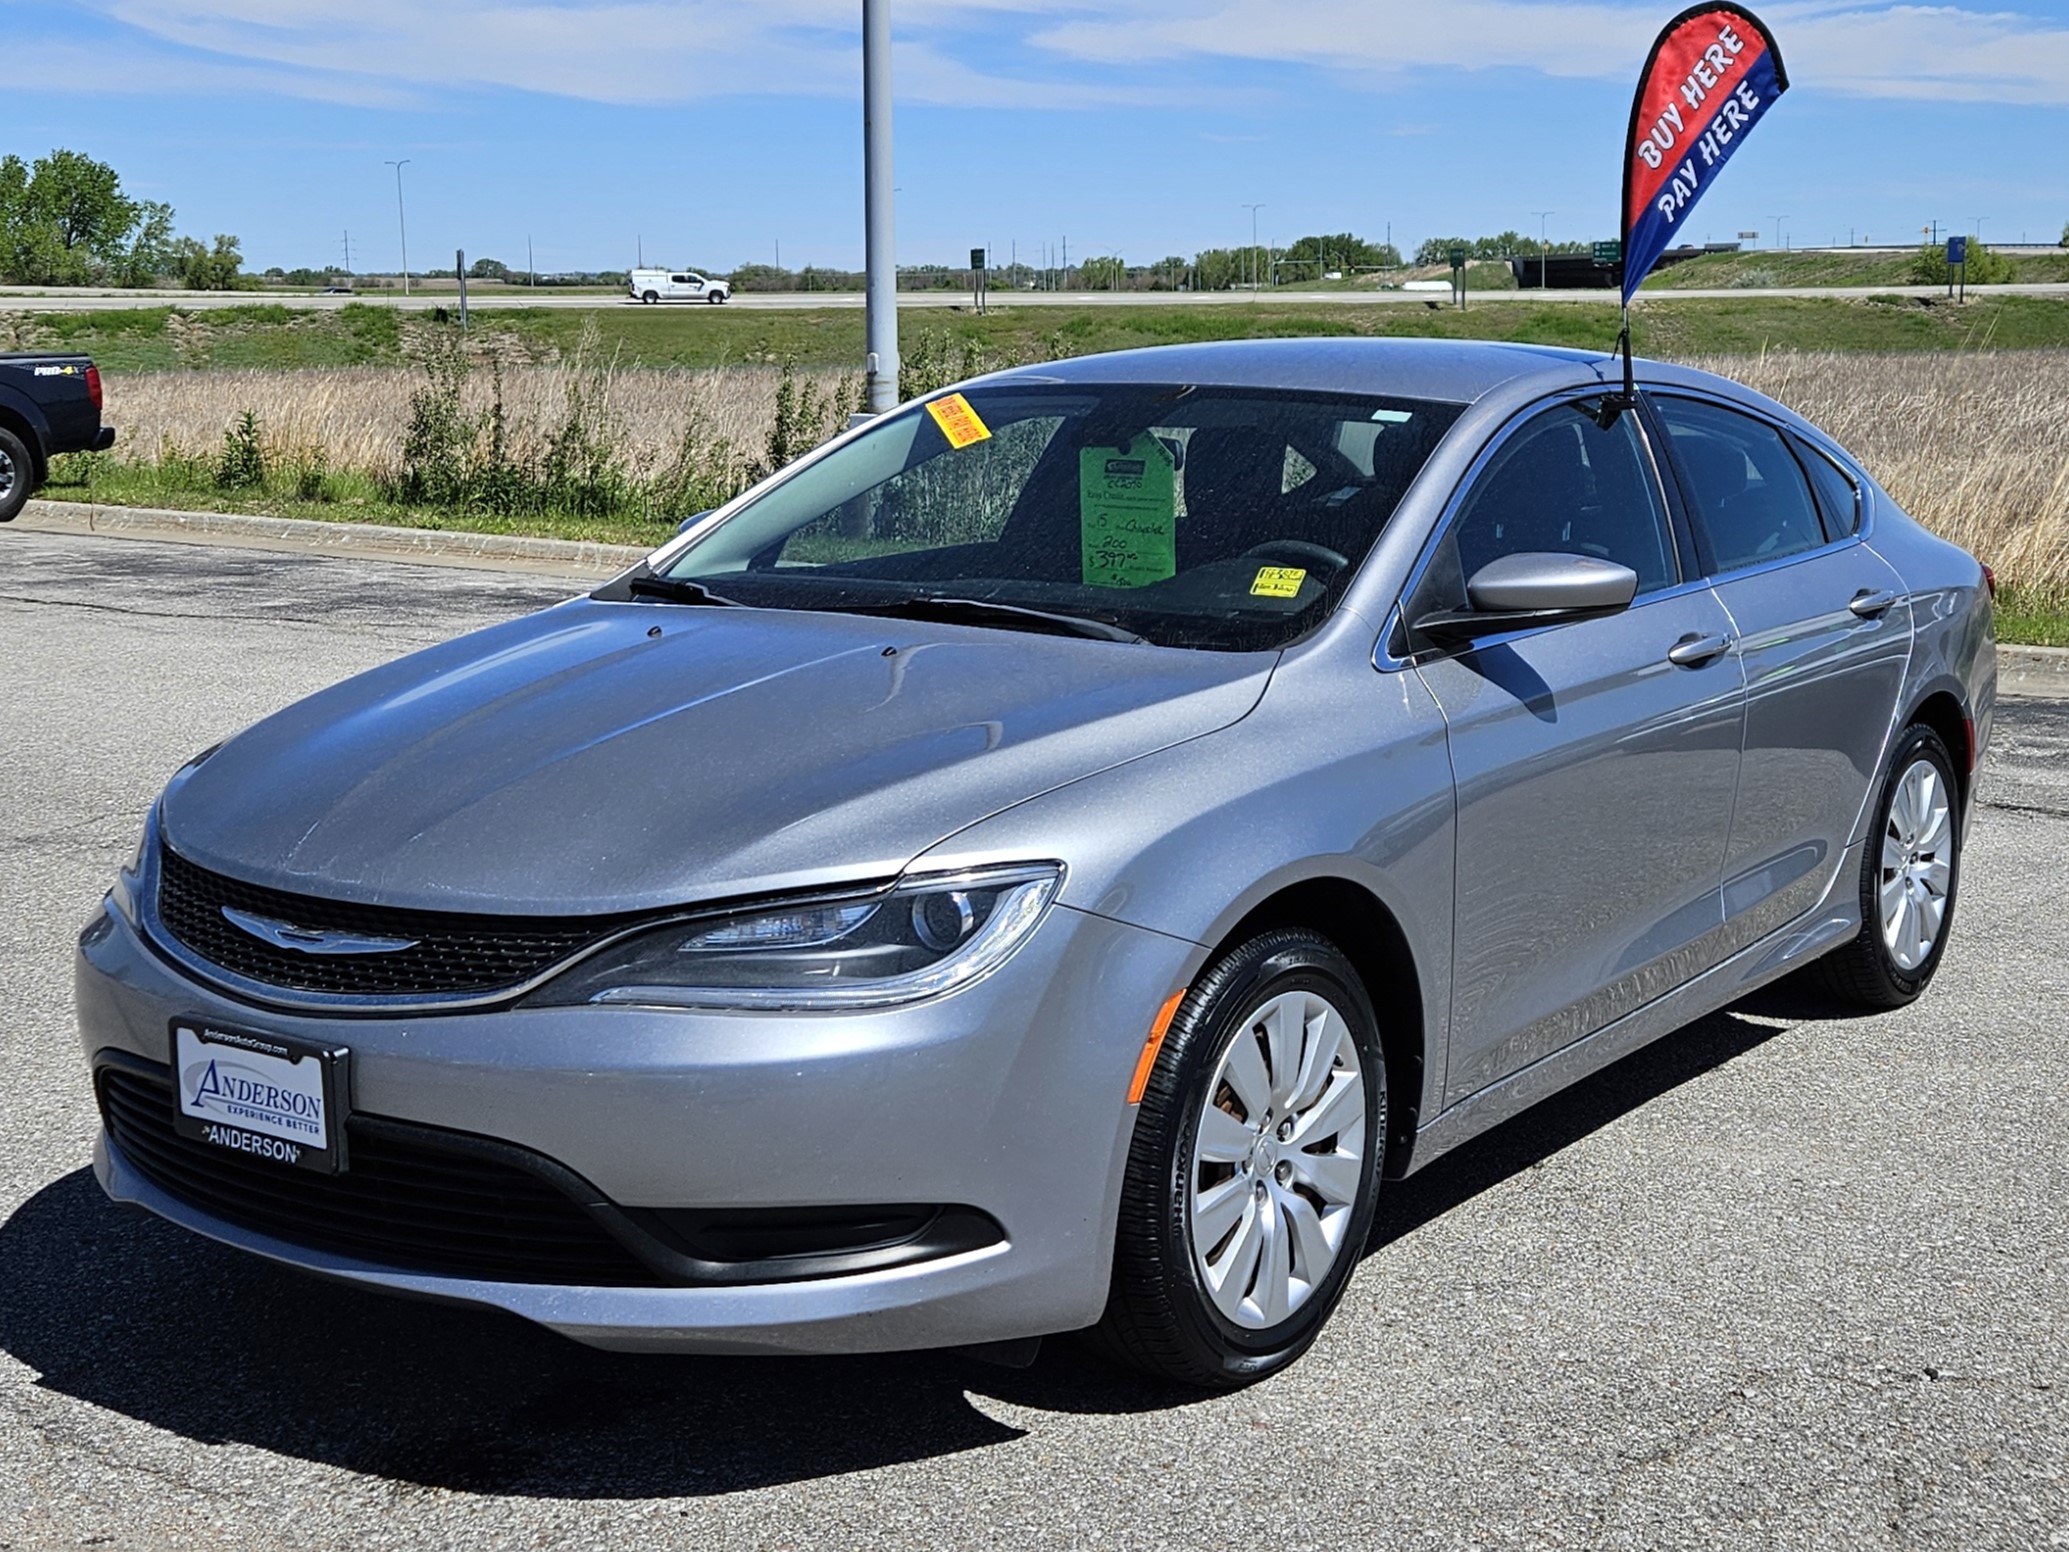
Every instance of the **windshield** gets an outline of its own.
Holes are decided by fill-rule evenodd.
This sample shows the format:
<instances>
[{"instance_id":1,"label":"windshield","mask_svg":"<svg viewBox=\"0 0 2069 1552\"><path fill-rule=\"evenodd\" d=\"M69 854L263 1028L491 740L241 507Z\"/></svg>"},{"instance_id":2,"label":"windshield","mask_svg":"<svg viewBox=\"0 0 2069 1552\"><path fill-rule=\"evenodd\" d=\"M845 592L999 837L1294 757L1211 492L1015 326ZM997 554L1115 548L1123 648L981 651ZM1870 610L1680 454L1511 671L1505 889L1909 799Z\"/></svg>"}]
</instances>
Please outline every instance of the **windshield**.
<instances>
[{"instance_id":1,"label":"windshield","mask_svg":"<svg viewBox=\"0 0 2069 1552\"><path fill-rule=\"evenodd\" d=\"M1381 397L1173 385L1049 385L1003 385L940 396L885 417L849 443L770 487L673 560L664 573L754 608L931 614L1009 628L1034 628L1040 616L1094 619L1158 645L1239 651L1280 647L1325 619L1460 406ZM1013 606L980 612L971 603Z\"/></svg>"}]
</instances>

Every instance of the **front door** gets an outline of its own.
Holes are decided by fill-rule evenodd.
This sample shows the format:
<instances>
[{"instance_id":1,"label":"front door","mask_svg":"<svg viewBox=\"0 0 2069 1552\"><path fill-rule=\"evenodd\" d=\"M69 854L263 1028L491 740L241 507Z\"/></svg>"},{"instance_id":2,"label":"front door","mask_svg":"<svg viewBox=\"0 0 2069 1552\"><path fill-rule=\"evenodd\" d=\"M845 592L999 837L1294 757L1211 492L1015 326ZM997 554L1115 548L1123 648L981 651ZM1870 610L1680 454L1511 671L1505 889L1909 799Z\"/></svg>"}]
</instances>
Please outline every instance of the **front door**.
<instances>
[{"instance_id":1,"label":"front door","mask_svg":"<svg viewBox=\"0 0 2069 1552\"><path fill-rule=\"evenodd\" d=\"M1410 604L1409 615L1463 603L1463 580L1498 555L1532 550L1592 554L1630 566L1640 576L1640 595L1624 613L1489 638L1464 651L1419 656L1417 669L1445 716L1457 797L1453 1012L1445 1100L1455 1102L1649 1002L1722 958L1720 882L1740 759L1744 688L1729 615L1707 586L1688 582L1638 419L1628 413L1601 429L1586 402L1547 409L1516 428L1473 481Z\"/></svg>"}]
</instances>

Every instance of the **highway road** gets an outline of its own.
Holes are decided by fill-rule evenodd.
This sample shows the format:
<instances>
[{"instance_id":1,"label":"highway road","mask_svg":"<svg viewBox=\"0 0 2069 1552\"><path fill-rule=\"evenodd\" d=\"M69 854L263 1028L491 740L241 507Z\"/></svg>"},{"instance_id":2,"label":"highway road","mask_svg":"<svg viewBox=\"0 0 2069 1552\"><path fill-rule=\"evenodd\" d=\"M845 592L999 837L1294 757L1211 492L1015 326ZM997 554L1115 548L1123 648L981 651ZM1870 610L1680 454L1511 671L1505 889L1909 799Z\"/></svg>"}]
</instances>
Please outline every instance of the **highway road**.
<instances>
[{"instance_id":1,"label":"highway road","mask_svg":"<svg viewBox=\"0 0 2069 1552\"><path fill-rule=\"evenodd\" d=\"M419 292L409 298L385 291L352 296L250 292L123 291L110 289L60 290L0 286L0 311L85 312L160 306L202 309L268 304L322 312L360 303L417 311L458 306L454 290ZM1242 306L1260 302L1321 306L1449 304L1449 291L1308 291L1284 289L1270 292L1221 291L1196 293L1079 291L993 293L992 307L1170 306ZM1677 299L1834 298L1894 295L1925 297L1944 295L1944 287L1873 286L1645 291L1641 301L1670 303ZM519 289L470 292L469 309L545 308L582 310L641 306L629 298L613 295L528 294ZM725 306L748 310L861 309L865 299L860 292L741 293ZM1469 302L1514 301L1615 305L1614 290L1553 290L1469 292ZM900 311L972 307L968 292L901 292ZM1970 297L1996 295L2069 296L2069 282L1970 287ZM701 308L709 303L668 303L670 308Z\"/></svg>"},{"instance_id":2,"label":"highway road","mask_svg":"<svg viewBox=\"0 0 2069 1552\"><path fill-rule=\"evenodd\" d=\"M96 1119L69 1007L72 937L133 845L146 803L185 756L291 699L407 650L551 601L576 584L526 575L0 528L0 1285L0 1548L327 1548L1038 1549L1866 1548L2025 1552L2069 1542L2069 1045L2060 1026L2069 987L2069 707L2046 700L2003 704L1948 959L1930 995L1905 1012L1841 1020L1782 990L1696 1023L1390 1189L1347 1302L1307 1360L1254 1390L1213 1399L1146 1386L1057 1343L1021 1373L945 1356L761 1361L607 1356L497 1315L394 1301L300 1277L107 1204L86 1169Z\"/></svg>"}]
</instances>

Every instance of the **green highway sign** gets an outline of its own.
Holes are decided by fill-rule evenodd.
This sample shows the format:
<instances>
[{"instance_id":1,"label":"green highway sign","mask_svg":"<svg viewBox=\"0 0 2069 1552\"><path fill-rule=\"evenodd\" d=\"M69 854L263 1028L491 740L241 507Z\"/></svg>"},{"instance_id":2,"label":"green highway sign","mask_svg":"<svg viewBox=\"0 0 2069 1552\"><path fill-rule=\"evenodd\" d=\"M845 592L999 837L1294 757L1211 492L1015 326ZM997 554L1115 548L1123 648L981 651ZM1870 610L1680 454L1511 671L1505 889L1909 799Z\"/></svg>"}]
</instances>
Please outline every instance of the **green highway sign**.
<instances>
[{"instance_id":1,"label":"green highway sign","mask_svg":"<svg viewBox=\"0 0 2069 1552\"><path fill-rule=\"evenodd\" d=\"M1606 241L1592 244L1592 260L1595 266L1612 267L1622 259L1622 246L1620 241Z\"/></svg>"},{"instance_id":2,"label":"green highway sign","mask_svg":"<svg viewBox=\"0 0 2069 1552\"><path fill-rule=\"evenodd\" d=\"M1463 247L1453 247L1448 250L1448 263L1454 269L1461 269L1466 265L1468 258L1468 250Z\"/></svg>"}]
</instances>

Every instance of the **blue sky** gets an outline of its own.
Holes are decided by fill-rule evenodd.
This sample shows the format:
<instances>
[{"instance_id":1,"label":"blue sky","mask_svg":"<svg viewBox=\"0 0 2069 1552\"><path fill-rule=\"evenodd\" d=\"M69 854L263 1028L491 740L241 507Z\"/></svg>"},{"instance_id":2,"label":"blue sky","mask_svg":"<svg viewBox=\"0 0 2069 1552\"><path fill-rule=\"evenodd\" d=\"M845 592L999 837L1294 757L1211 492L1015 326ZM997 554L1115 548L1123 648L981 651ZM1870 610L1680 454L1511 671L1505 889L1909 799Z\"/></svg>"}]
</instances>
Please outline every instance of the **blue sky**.
<instances>
[{"instance_id":1,"label":"blue sky","mask_svg":"<svg viewBox=\"0 0 2069 1552\"><path fill-rule=\"evenodd\" d=\"M731 265L752 261L860 265L859 2L816 0L0 0L11 87L0 105L0 150L35 156L61 144L114 163L131 192L173 203L183 232L239 234L249 267L338 264L348 228L358 269L398 265L394 175L383 160L404 156L411 261L420 270L463 248L522 266L528 234L541 270L648 263ZM1429 234L1535 230L1541 208L1554 238L1614 236L1621 136L1643 50L1679 4L1568 3L1564 0L1098 0L895 0L900 261L954 260L974 244L1032 259L1067 236L1072 257L1118 251L1135 263L1245 240L1255 200L1263 240L1345 229L1410 244ZM1760 5L1782 46L1795 85L1691 219L1695 237L1782 228L1794 245L1913 238L1927 221L1981 229L1986 240L2054 240L2069 217L2069 0L2002 0L2003 9L1809 2Z\"/></svg>"}]
</instances>

